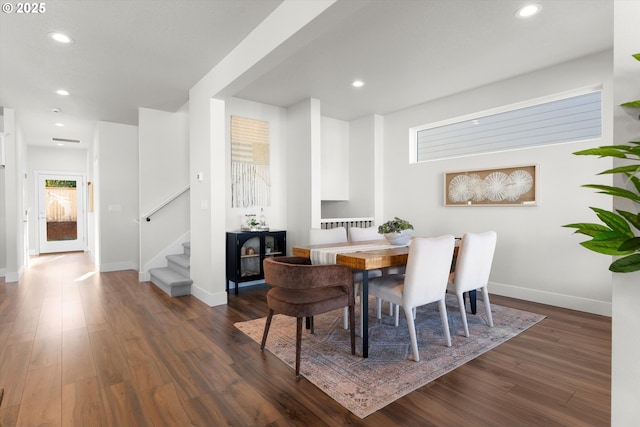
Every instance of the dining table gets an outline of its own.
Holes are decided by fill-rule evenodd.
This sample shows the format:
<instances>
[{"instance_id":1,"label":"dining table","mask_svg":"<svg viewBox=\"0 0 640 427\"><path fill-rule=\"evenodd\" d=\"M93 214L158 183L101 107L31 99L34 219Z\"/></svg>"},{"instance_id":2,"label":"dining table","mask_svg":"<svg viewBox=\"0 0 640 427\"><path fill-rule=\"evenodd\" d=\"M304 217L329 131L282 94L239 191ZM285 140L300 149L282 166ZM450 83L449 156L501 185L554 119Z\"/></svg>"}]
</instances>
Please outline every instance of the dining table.
<instances>
[{"instance_id":1,"label":"dining table","mask_svg":"<svg viewBox=\"0 0 640 427\"><path fill-rule=\"evenodd\" d=\"M343 265L362 272L361 293L361 308L363 314L368 313L368 288L369 272L373 270L384 269L391 267L406 266L409 253L409 246L397 246L389 244L387 240L368 241L326 244L321 245L293 246L292 255L311 259L313 264L336 264ZM362 358L368 358L368 315L362 315L361 320Z\"/></svg>"}]
</instances>

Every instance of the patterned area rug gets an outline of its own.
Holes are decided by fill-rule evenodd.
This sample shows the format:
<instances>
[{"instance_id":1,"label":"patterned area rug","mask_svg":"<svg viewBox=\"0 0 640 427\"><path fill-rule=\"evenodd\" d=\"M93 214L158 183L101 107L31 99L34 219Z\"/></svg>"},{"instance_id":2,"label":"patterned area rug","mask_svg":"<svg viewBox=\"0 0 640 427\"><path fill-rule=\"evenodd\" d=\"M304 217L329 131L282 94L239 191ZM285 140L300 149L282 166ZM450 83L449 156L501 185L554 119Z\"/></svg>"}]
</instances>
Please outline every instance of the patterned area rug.
<instances>
[{"instance_id":1,"label":"patterned area rug","mask_svg":"<svg viewBox=\"0 0 640 427\"><path fill-rule=\"evenodd\" d=\"M447 295L447 310L453 346L446 348L437 303L418 308L416 323L421 362L413 361L409 335L404 312L400 312L399 326L395 328L393 318L388 315L388 303L384 309L381 321L375 318L375 299L370 299L369 359L361 358L361 340L357 337L356 356L350 354L349 332L343 328L342 309L315 317L315 335L303 330L300 374L361 419L403 396L499 345L542 320L545 316L492 304L494 328L486 327L486 316L483 301L478 299L477 315L467 314L471 337L465 338L460 316L454 295ZM293 368L295 364L295 318L276 314L273 319L265 348ZM236 323L235 326L259 344L261 340L266 318L249 321Z\"/></svg>"}]
</instances>

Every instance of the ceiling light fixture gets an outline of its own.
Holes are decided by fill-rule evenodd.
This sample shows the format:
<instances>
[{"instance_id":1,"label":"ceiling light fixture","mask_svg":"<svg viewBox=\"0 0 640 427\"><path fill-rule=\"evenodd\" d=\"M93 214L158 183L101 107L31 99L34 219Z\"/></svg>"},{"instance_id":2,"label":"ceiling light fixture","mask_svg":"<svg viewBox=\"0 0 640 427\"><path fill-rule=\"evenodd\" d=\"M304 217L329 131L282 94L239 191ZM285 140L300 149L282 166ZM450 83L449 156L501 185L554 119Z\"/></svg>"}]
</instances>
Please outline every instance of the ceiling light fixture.
<instances>
[{"instance_id":1,"label":"ceiling light fixture","mask_svg":"<svg viewBox=\"0 0 640 427\"><path fill-rule=\"evenodd\" d=\"M63 89L59 89L55 92L58 94L64 96L68 96L69 94L69 92L67 90Z\"/></svg>"},{"instance_id":2,"label":"ceiling light fixture","mask_svg":"<svg viewBox=\"0 0 640 427\"><path fill-rule=\"evenodd\" d=\"M57 32L51 32L53 33L49 33L49 37L58 42L65 44L69 44L73 42L73 39L65 34Z\"/></svg>"},{"instance_id":3,"label":"ceiling light fixture","mask_svg":"<svg viewBox=\"0 0 640 427\"><path fill-rule=\"evenodd\" d=\"M62 123L56 123L55 126L62 127L64 127L64 124Z\"/></svg>"},{"instance_id":4,"label":"ceiling light fixture","mask_svg":"<svg viewBox=\"0 0 640 427\"><path fill-rule=\"evenodd\" d=\"M364 86L364 82L360 80L356 80L352 82L352 86L358 88L362 87Z\"/></svg>"},{"instance_id":5,"label":"ceiling light fixture","mask_svg":"<svg viewBox=\"0 0 640 427\"><path fill-rule=\"evenodd\" d=\"M533 16L539 13L542 9L542 5L538 4L528 4L518 9L515 14L516 17L521 19L525 19Z\"/></svg>"}]
</instances>

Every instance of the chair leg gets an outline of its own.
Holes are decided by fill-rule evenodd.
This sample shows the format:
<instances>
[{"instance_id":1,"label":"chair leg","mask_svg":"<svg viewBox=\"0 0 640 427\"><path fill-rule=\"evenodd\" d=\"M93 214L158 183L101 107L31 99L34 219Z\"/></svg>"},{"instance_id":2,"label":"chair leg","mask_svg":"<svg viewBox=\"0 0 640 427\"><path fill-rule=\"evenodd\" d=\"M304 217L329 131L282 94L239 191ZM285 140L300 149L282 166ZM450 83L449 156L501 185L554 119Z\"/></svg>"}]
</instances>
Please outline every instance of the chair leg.
<instances>
[{"instance_id":1,"label":"chair leg","mask_svg":"<svg viewBox=\"0 0 640 427\"><path fill-rule=\"evenodd\" d=\"M389 316L393 316L394 314L394 304L390 302L389 303Z\"/></svg>"},{"instance_id":2,"label":"chair leg","mask_svg":"<svg viewBox=\"0 0 640 427\"><path fill-rule=\"evenodd\" d=\"M296 356L295 369L296 377L300 377L300 357L301 349L302 327L302 316L297 318L296 341Z\"/></svg>"},{"instance_id":3,"label":"chair leg","mask_svg":"<svg viewBox=\"0 0 640 427\"><path fill-rule=\"evenodd\" d=\"M381 319L381 314L382 308L381 310L382 305L382 301L380 298L376 297L376 309L377 319Z\"/></svg>"},{"instance_id":4,"label":"chair leg","mask_svg":"<svg viewBox=\"0 0 640 427\"><path fill-rule=\"evenodd\" d=\"M469 332L467 319L466 314L466 309L464 303L464 298L463 293L459 293L455 296L457 296L458 303L462 322L463 323L464 331L466 337L469 337Z\"/></svg>"},{"instance_id":5,"label":"chair leg","mask_svg":"<svg viewBox=\"0 0 640 427\"><path fill-rule=\"evenodd\" d=\"M262 342L261 343L260 350L263 351L265 346L267 337L272 319L274 312L271 308L269 310L267 318L265 325Z\"/></svg>"},{"instance_id":6,"label":"chair leg","mask_svg":"<svg viewBox=\"0 0 640 427\"><path fill-rule=\"evenodd\" d=\"M400 305L395 305L395 314L394 312L395 318L395 327L398 327L399 323L399 319Z\"/></svg>"},{"instance_id":7,"label":"chair leg","mask_svg":"<svg viewBox=\"0 0 640 427\"><path fill-rule=\"evenodd\" d=\"M416 362L420 361L419 350L418 351L417 339L414 320L413 315L413 311L411 308L403 307L407 321L411 342L414 359ZM395 308L399 311L399 306ZM397 310L396 313L397 316Z\"/></svg>"},{"instance_id":8,"label":"chair leg","mask_svg":"<svg viewBox=\"0 0 640 427\"><path fill-rule=\"evenodd\" d=\"M489 326L492 327L494 326L492 316L491 307L489 299L488 290L486 286L482 288L484 303L485 304L486 312L487 317Z\"/></svg>"},{"instance_id":9,"label":"chair leg","mask_svg":"<svg viewBox=\"0 0 640 427\"><path fill-rule=\"evenodd\" d=\"M310 325L310 333L313 334L314 334L314 318L313 316L309 316L308 318Z\"/></svg>"},{"instance_id":10,"label":"chair leg","mask_svg":"<svg viewBox=\"0 0 640 427\"><path fill-rule=\"evenodd\" d=\"M348 329L349 327L349 312L348 307L344 307L343 312L343 325L344 329Z\"/></svg>"},{"instance_id":11,"label":"chair leg","mask_svg":"<svg viewBox=\"0 0 640 427\"><path fill-rule=\"evenodd\" d=\"M348 307L349 315L350 330L351 348L351 354L355 356L355 309L354 305L352 305Z\"/></svg>"},{"instance_id":12,"label":"chair leg","mask_svg":"<svg viewBox=\"0 0 640 427\"><path fill-rule=\"evenodd\" d=\"M447 315L445 299L444 298L439 301L439 309L443 330L448 347L451 347L451 338L448 323L448 319Z\"/></svg>"},{"instance_id":13,"label":"chair leg","mask_svg":"<svg viewBox=\"0 0 640 427\"><path fill-rule=\"evenodd\" d=\"M344 307L343 312L343 325L344 329L349 329L349 311L348 307ZM354 284L354 297L357 299L359 287L359 282L358 284Z\"/></svg>"},{"instance_id":14,"label":"chair leg","mask_svg":"<svg viewBox=\"0 0 640 427\"><path fill-rule=\"evenodd\" d=\"M475 315L477 311L477 297L476 295L477 293L475 289L469 291L469 297L470 301L471 313Z\"/></svg>"}]
</instances>

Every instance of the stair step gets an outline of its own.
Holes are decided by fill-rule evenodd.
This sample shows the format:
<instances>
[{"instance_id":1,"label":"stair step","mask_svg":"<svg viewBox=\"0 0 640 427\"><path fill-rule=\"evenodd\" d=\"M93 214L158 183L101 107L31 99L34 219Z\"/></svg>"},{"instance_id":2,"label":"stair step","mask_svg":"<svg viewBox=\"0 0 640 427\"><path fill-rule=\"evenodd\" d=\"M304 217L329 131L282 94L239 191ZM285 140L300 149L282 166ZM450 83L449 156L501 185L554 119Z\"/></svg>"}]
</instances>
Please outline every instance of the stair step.
<instances>
[{"instance_id":1,"label":"stair step","mask_svg":"<svg viewBox=\"0 0 640 427\"><path fill-rule=\"evenodd\" d=\"M189 256L191 255L190 242L184 242L186 243L182 243L183 248L184 252L185 255Z\"/></svg>"},{"instance_id":2,"label":"stair step","mask_svg":"<svg viewBox=\"0 0 640 427\"><path fill-rule=\"evenodd\" d=\"M190 294L192 281L191 279L183 275L168 267L158 268L150 269L149 271L151 278L151 282L153 283L165 292L172 297L181 296Z\"/></svg>"}]
</instances>

